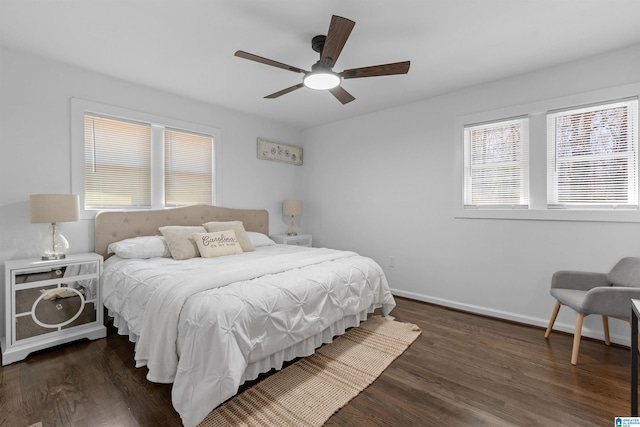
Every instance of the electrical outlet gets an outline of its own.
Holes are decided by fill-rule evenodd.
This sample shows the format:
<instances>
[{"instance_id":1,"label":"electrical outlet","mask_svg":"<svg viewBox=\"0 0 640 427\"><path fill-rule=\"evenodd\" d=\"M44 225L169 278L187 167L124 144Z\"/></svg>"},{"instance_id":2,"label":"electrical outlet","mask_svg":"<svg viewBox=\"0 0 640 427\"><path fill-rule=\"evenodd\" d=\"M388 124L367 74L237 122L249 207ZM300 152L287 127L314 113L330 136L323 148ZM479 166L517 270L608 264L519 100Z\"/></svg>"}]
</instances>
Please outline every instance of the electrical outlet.
<instances>
[{"instance_id":1,"label":"electrical outlet","mask_svg":"<svg viewBox=\"0 0 640 427\"><path fill-rule=\"evenodd\" d=\"M391 267L395 267L396 265L396 261L394 256L389 256L388 259L388 266Z\"/></svg>"}]
</instances>

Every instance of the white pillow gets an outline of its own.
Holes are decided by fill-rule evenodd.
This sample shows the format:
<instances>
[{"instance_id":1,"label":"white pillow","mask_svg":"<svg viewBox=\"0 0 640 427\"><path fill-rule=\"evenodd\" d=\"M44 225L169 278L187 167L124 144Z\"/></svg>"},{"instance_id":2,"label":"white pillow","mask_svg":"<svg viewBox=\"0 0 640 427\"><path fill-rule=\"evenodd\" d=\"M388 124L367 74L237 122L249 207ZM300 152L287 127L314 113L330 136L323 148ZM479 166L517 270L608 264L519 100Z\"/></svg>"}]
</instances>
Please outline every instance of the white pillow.
<instances>
[{"instance_id":1,"label":"white pillow","mask_svg":"<svg viewBox=\"0 0 640 427\"><path fill-rule=\"evenodd\" d=\"M247 232L249 238L254 247L269 246L270 246L277 244L266 235L262 233L254 232Z\"/></svg>"},{"instance_id":2,"label":"white pillow","mask_svg":"<svg viewBox=\"0 0 640 427\"><path fill-rule=\"evenodd\" d=\"M159 257L171 257L171 254L163 236L141 236L139 237L131 238L109 244L108 249L109 254L114 254L121 258L134 258L145 259Z\"/></svg>"},{"instance_id":3,"label":"white pillow","mask_svg":"<svg viewBox=\"0 0 640 427\"><path fill-rule=\"evenodd\" d=\"M193 234L193 238L199 250L201 257L206 258L212 258L227 255L239 254L243 252L242 248L239 242L234 230L227 230L225 231L206 233L197 233Z\"/></svg>"}]
</instances>

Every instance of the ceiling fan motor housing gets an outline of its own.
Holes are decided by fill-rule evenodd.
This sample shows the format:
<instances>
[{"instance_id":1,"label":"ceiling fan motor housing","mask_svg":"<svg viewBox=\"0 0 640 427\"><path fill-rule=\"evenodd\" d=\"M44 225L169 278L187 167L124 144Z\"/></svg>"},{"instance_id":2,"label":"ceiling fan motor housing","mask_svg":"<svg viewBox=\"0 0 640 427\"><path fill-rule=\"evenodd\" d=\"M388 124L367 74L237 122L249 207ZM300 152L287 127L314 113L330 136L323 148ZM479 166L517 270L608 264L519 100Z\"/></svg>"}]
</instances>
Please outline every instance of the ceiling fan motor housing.
<instances>
[{"instance_id":1,"label":"ceiling fan motor housing","mask_svg":"<svg viewBox=\"0 0 640 427\"><path fill-rule=\"evenodd\" d=\"M318 35L312 38L311 46L312 44L312 49L322 55L322 51L323 51L326 39L326 36L322 35Z\"/></svg>"},{"instance_id":2,"label":"ceiling fan motor housing","mask_svg":"<svg viewBox=\"0 0 640 427\"><path fill-rule=\"evenodd\" d=\"M331 67L326 65L319 60L314 64L312 65L311 69L311 73L316 73L321 72L328 73L332 72L332 71Z\"/></svg>"}]
</instances>

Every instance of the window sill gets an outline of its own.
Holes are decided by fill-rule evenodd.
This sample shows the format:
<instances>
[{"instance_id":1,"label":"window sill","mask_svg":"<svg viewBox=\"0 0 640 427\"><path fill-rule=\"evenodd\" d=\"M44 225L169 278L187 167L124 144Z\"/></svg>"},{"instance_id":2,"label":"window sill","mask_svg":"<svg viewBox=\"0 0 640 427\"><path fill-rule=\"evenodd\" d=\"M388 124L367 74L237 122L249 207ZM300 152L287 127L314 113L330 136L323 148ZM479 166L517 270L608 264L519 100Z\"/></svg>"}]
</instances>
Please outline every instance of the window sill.
<instances>
[{"instance_id":1,"label":"window sill","mask_svg":"<svg viewBox=\"0 0 640 427\"><path fill-rule=\"evenodd\" d=\"M558 209L466 209L459 207L454 210L454 217L461 219L489 219L522 220L557 221L577 221L600 222L619 222L640 223L640 210L636 209L614 210Z\"/></svg>"}]
</instances>

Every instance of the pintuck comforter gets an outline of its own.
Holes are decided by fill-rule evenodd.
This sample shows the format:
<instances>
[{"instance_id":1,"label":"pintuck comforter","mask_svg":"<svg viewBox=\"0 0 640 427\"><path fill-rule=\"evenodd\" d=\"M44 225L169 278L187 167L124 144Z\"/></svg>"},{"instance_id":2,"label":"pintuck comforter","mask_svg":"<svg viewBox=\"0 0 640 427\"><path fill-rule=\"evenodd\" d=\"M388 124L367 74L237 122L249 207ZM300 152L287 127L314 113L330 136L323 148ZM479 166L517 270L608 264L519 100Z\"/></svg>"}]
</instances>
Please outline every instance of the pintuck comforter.
<instances>
[{"instance_id":1,"label":"pintuck comforter","mask_svg":"<svg viewBox=\"0 0 640 427\"><path fill-rule=\"evenodd\" d=\"M255 248L254 252L209 259L199 258L177 261L169 258L123 259L113 256L105 262L102 284L104 304L120 333L128 335L136 343L135 358L137 366L148 366L147 379L156 382L173 382L172 402L186 426L195 426L214 408L236 393L241 384L272 368L280 369L284 361L311 354L316 348L364 320L376 308L381 308L384 316L396 306L382 270L375 261L352 252L282 245Z\"/></svg>"}]
</instances>

